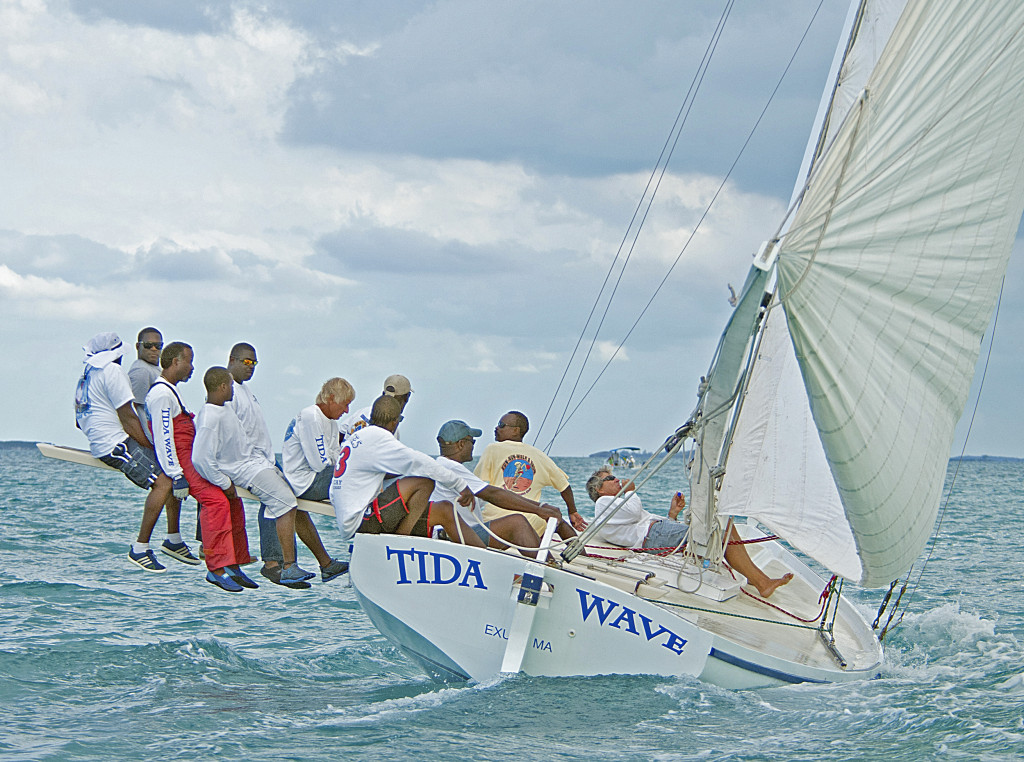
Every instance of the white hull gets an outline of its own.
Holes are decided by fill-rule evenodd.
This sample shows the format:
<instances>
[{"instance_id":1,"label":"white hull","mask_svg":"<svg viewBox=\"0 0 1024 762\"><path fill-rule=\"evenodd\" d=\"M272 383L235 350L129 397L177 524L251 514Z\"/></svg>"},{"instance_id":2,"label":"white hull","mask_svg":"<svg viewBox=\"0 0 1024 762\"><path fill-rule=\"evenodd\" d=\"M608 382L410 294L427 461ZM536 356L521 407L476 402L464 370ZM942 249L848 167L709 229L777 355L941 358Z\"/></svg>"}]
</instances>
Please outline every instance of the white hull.
<instances>
[{"instance_id":1,"label":"white hull","mask_svg":"<svg viewBox=\"0 0 1024 762\"><path fill-rule=\"evenodd\" d=\"M843 600L834 627L836 646L848 663L841 669L814 629L787 627L795 620L742 594L720 603L675 588L677 576L671 562L635 555L627 563L582 557L561 570L512 554L479 549L442 541L391 535L356 535L349 574L362 607L379 630L437 679L483 681L510 670L537 676L649 674L696 677L721 686L738 689L801 682L834 682L875 677L882 663L882 650L868 625L852 605ZM824 582L782 546L774 542L747 546L752 558L773 577L791 570L797 577L774 594L770 602L809 620L817 613ZM95 467L110 468L83 450L41 443L37 445L44 456ZM517 603L524 571L543 576L544 581L536 607ZM301 509L334 516L330 504L300 500ZM694 586L684 579L683 590Z\"/></svg>"},{"instance_id":2,"label":"white hull","mask_svg":"<svg viewBox=\"0 0 1024 762\"><path fill-rule=\"evenodd\" d=\"M356 535L350 573L361 604L377 628L437 679L483 681L510 670L537 676L644 674L696 677L721 686L739 689L802 682L835 682L874 677L882 664L882 650L868 625L854 607L843 601L835 624L836 646L848 663L841 669L815 630L782 625L793 620L743 594L721 603L684 593L663 580L676 575L661 568L653 580L639 584L642 595L660 596L656 602L632 593L646 574L623 568L620 562L581 558L561 571L517 556L439 541L391 535ZM818 612L822 581L777 543L751 552L773 575L783 565L798 576L773 596L772 602L810 619ZM517 602L524 572L543 575L544 584L536 607Z\"/></svg>"}]
</instances>

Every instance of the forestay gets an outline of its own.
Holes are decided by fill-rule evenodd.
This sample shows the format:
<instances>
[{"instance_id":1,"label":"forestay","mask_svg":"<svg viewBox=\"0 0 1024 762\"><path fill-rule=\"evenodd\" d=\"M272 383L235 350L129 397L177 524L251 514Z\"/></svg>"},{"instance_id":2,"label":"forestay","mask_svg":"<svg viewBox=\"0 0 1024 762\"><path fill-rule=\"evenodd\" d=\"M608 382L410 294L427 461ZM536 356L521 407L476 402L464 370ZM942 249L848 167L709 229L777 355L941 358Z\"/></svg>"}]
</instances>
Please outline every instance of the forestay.
<instances>
[{"instance_id":1,"label":"forestay","mask_svg":"<svg viewBox=\"0 0 1024 762\"><path fill-rule=\"evenodd\" d=\"M903 573L920 553L933 527L954 428L965 404L983 333L990 317L1024 205L1022 126L1024 122L1024 3L1003 0L966 3L910 2L865 89L816 168L778 259L779 288L810 405L858 552L863 585L883 585Z\"/></svg>"}]
</instances>

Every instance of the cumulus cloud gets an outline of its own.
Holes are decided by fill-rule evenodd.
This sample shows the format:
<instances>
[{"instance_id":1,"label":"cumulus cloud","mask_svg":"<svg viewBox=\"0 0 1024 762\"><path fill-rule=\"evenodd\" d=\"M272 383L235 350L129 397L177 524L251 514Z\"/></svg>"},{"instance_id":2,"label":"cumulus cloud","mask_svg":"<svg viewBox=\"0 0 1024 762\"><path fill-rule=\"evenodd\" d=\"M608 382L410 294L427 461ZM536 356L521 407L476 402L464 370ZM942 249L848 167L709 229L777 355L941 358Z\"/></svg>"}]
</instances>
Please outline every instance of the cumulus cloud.
<instances>
[{"instance_id":1,"label":"cumulus cloud","mask_svg":"<svg viewBox=\"0 0 1024 762\"><path fill-rule=\"evenodd\" d=\"M750 147L703 223L701 219L811 13L790 3L736 9L635 248L620 243L720 9L667 2L581 5L571 2L480 4L464 0L322 3L258 0L158 2L117 0L13 1L0 4L0 166L0 322L13 362L0 370L0 384L14 388L28 371L55 379L75 377L83 340L102 329L128 336L149 323L195 346L197 368L223 363L233 342L256 344L262 361L254 381L276 436L330 375L346 376L367 404L390 372L407 373L417 390L402 435L430 447L438 422L452 417L489 427L506 409L521 408L540 420L577 340L596 346L571 407L630 332L575 422L594 407L622 418L620 435L645 445L659 438L666 419L685 416L730 309L727 283L741 284L752 254L780 219L831 53L833 34L811 36ZM3 409L10 435L81 442L71 423ZM573 422L555 452L590 452L594 425ZM53 390L28 388L18 408L47 409ZM678 410L664 411L664 378L679 378ZM823 28L837 29L840 10L818 19ZM577 356L561 395L564 399L579 373ZM186 399L202 403L201 388L187 387Z\"/></svg>"}]
</instances>

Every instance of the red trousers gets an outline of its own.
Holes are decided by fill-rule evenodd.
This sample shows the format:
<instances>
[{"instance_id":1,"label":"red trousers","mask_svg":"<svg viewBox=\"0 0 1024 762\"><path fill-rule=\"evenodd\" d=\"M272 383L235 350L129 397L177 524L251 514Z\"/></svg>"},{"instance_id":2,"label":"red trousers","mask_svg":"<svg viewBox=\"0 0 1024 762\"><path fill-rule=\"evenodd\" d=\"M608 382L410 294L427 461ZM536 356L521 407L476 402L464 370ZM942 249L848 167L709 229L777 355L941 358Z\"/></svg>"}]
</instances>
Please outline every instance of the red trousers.
<instances>
[{"instance_id":1,"label":"red trousers","mask_svg":"<svg viewBox=\"0 0 1024 762\"><path fill-rule=\"evenodd\" d=\"M249 563L253 560L249 554L242 500L237 497L230 501L222 489L204 479L194 468L191 461L192 444L196 433L191 413L183 412L172 420L175 447L191 494L201 506L199 514L206 565L210 571L233 565Z\"/></svg>"}]
</instances>

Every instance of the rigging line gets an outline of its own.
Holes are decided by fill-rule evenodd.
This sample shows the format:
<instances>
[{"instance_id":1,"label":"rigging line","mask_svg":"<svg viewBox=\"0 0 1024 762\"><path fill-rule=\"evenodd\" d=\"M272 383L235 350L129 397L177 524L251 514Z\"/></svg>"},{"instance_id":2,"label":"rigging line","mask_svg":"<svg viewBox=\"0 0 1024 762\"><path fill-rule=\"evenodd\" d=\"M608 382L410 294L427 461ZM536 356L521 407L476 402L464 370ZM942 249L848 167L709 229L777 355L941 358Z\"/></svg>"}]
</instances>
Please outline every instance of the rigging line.
<instances>
[{"instance_id":1,"label":"rigging line","mask_svg":"<svg viewBox=\"0 0 1024 762\"><path fill-rule=\"evenodd\" d=\"M666 283L694 238L745 152L755 133L766 114L794 61L797 54L801 49L824 2L820 0L783 72L725 176L673 262L632 325L579 401L556 432L548 446L550 448L558 434L575 414L601 378L638 325Z\"/></svg>"},{"instance_id":2,"label":"rigging line","mask_svg":"<svg viewBox=\"0 0 1024 762\"><path fill-rule=\"evenodd\" d=\"M663 161L666 167L673 151L690 112L693 100L696 96L696 91L703 79L702 67L706 72L706 67L709 63L714 51L735 0L728 0L722 15L719 20L687 91L670 130L663 145L655 165L652 170L644 189L618 247L615 256L610 265L579 336L543 418L535 433L533 443L536 445L560 391L596 311L627 240L654 180ZM651 196L651 203L661 182L660 177ZM609 305L614 296L614 290L609 298ZM671 150L666 159L666 153L671 144ZM626 261L623 265L623 272L628 261L628 255ZM643 223L637 228L637 236ZM583 359L584 368L588 359ZM662 169L662 177L666 170ZM620 281L622 276L620 271Z\"/></svg>"},{"instance_id":3,"label":"rigging line","mask_svg":"<svg viewBox=\"0 0 1024 762\"><path fill-rule=\"evenodd\" d=\"M698 70L695 88L691 83L692 96L682 122L675 131L675 136L672 140L671 147L662 165L660 174L647 202L647 206L639 223L635 229L632 242L595 331L572 388L568 396L560 418L556 427L556 433L545 449L549 450L562 427L570 405L579 385L620 285L629 262L635 250L639 236L652 207L656 195L667 171L668 165L676 148L682 132L715 52L734 4L734 0L730 0L725 9ZM625 234L628 238L629 229Z\"/></svg>"},{"instance_id":4,"label":"rigging line","mask_svg":"<svg viewBox=\"0 0 1024 762\"><path fill-rule=\"evenodd\" d=\"M958 474L964 458L966 449L979 405L992 353L1005 281L1005 274L1001 282L994 316L988 351L983 369L978 391L961 452L957 460L956 466L933 532L928 553L922 565L908 597L904 612L909 608L919 586L926 568L934 551L945 513L950 501ZM902 613L897 623L903 619Z\"/></svg>"}]
</instances>

